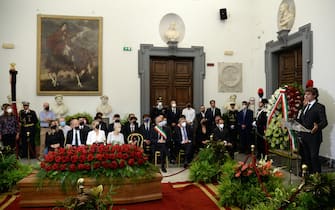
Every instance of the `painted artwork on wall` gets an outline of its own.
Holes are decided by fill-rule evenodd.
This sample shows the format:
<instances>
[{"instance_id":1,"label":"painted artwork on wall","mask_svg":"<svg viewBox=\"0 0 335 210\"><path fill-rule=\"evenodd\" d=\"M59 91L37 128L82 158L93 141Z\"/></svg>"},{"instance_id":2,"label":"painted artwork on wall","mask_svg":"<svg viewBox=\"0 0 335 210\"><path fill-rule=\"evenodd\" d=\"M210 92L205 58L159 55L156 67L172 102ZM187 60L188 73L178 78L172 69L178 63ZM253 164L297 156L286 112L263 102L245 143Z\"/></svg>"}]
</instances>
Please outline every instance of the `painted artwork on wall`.
<instances>
[{"instance_id":1,"label":"painted artwork on wall","mask_svg":"<svg viewBox=\"0 0 335 210\"><path fill-rule=\"evenodd\" d=\"M58 94L67 95L101 95L102 91L102 17L61 16L51 15L38 15L37 50L37 95L54 95Z\"/></svg>"},{"instance_id":2,"label":"painted artwork on wall","mask_svg":"<svg viewBox=\"0 0 335 210\"><path fill-rule=\"evenodd\" d=\"M221 92L242 92L242 86L243 82L242 77L242 63L233 63L219 62L218 65L218 91Z\"/></svg>"}]
</instances>

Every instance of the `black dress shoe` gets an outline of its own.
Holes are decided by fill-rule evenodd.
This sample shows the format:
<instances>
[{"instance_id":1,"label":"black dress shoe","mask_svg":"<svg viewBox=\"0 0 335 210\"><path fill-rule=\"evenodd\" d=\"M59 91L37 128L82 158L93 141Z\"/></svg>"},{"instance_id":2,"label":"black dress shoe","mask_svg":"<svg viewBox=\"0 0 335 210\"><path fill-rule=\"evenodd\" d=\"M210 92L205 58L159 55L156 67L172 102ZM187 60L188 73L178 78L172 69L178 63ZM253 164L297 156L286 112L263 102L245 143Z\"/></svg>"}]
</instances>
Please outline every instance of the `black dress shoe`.
<instances>
[{"instance_id":1,"label":"black dress shoe","mask_svg":"<svg viewBox=\"0 0 335 210\"><path fill-rule=\"evenodd\" d=\"M166 173L167 171L165 167L162 167L161 170L163 173Z\"/></svg>"}]
</instances>

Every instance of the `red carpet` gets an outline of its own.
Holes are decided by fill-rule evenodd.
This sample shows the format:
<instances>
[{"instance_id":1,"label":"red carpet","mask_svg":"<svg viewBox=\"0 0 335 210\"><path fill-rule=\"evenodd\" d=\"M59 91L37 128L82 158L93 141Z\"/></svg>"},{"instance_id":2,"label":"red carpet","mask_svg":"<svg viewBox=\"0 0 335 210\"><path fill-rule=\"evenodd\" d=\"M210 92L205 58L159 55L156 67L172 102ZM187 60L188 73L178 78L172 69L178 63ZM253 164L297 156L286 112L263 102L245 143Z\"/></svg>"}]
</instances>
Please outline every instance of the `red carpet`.
<instances>
[{"instance_id":1,"label":"red carpet","mask_svg":"<svg viewBox=\"0 0 335 210\"><path fill-rule=\"evenodd\" d=\"M133 204L119 205L114 205L112 210L172 210L190 210L194 209L217 210L221 208L217 204L216 189L214 185L202 185L194 183L185 182L183 183L165 183L161 185L162 187L163 198L160 200ZM0 210L15 210L19 209L19 195L14 195L10 196L6 196L6 200L0 201ZM23 210L40 210L51 209L53 208L20 208Z\"/></svg>"}]
</instances>

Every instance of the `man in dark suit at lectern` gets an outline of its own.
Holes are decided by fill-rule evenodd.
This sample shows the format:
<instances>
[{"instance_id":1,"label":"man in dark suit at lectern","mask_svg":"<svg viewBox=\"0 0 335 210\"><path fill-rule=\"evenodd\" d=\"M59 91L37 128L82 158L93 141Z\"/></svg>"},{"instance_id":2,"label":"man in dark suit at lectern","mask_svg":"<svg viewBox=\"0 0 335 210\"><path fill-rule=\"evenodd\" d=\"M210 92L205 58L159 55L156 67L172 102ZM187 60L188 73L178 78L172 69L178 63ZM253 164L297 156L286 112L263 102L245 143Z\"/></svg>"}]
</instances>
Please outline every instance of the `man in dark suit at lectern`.
<instances>
[{"instance_id":1,"label":"man in dark suit at lectern","mask_svg":"<svg viewBox=\"0 0 335 210\"><path fill-rule=\"evenodd\" d=\"M303 155L302 160L305 162L302 164L307 164L310 174L317 173L321 173L321 165L319 159L319 151L322 140L322 129L326 127L328 124L326 115L325 106L319 103L318 102L318 88L308 87L305 91L305 98L308 103L303 107L300 117L299 115L297 121L301 123L304 127L311 130L311 132L300 132L301 137L302 155Z\"/></svg>"}]
</instances>

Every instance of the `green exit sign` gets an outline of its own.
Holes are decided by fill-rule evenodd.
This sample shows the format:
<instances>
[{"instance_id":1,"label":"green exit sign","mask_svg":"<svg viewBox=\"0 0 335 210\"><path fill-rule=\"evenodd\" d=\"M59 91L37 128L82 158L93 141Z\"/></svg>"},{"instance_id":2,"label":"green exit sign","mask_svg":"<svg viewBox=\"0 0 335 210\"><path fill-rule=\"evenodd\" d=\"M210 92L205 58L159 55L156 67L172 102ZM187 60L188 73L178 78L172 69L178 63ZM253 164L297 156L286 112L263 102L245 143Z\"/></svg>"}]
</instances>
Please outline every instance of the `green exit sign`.
<instances>
[{"instance_id":1,"label":"green exit sign","mask_svg":"<svg viewBox=\"0 0 335 210\"><path fill-rule=\"evenodd\" d=\"M132 51L132 48L130 47L125 47L127 46L123 47L123 51Z\"/></svg>"}]
</instances>

